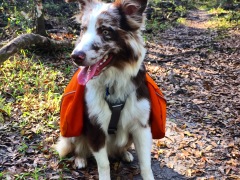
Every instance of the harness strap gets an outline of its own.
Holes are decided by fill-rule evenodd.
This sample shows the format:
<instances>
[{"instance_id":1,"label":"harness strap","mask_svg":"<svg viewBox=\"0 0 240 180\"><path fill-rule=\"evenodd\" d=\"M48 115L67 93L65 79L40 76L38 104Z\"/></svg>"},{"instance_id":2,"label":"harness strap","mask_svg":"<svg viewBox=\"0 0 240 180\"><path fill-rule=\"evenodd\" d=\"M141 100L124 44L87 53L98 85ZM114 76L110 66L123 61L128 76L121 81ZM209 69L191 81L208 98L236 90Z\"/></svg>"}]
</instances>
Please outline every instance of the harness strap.
<instances>
[{"instance_id":1,"label":"harness strap","mask_svg":"<svg viewBox=\"0 0 240 180\"><path fill-rule=\"evenodd\" d=\"M108 128L108 133L111 134L115 134L117 130L117 126L120 118L120 115L125 103L120 103L112 104L108 102L109 107L112 112L112 113L110 121Z\"/></svg>"}]
</instances>

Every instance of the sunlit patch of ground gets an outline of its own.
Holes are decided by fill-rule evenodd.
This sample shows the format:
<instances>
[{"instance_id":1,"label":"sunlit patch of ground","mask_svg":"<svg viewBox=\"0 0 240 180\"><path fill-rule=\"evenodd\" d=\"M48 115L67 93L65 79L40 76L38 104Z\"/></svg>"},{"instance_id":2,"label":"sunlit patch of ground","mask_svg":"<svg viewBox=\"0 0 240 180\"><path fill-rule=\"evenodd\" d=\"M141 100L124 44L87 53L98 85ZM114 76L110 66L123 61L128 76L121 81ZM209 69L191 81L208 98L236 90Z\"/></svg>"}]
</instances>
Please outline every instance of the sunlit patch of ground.
<instances>
[{"instance_id":1,"label":"sunlit patch of ground","mask_svg":"<svg viewBox=\"0 0 240 180\"><path fill-rule=\"evenodd\" d=\"M190 15L186 18L180 18L178 19L178 23L182 24L189 27L201 29L206 29L225 28L223 29L234 27L238 25L240 25L240 23L239 19L234 19L234 16L235 15L231 15L231 12L226 11L222 10L222 11L213 9L212 11L197 10L193 11L189 11ZM227 14L223 16L218 15L219 14ZM240 15L236 13L235 17ZM229 17L232 16L233 16L233 17Z\"/></svg>"}]
</instances>

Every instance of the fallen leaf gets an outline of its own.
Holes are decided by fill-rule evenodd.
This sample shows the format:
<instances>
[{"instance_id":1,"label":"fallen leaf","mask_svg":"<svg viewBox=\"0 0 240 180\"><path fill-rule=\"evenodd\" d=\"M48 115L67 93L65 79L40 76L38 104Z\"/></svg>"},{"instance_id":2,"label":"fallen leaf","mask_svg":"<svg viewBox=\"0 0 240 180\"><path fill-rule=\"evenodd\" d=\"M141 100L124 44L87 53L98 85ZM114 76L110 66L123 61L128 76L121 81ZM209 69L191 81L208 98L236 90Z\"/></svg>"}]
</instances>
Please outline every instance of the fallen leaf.
<instances>
[{"instance_id":1,"label":"fallen leaf","mask_svg":"<svg viewBox=\"0 0 240 180\"><path fill-rule=\"evenodd\" d=\"M214 147L212 145L208 145L204 150L208 152L209 151L213 149Z\"/></svg>"},{"instance_id":2,"label":"fallen leaf","mask_svg":"<svg viewBox=\"0 0 240 180\"><path fill-rule=\"evenodd\" d=\"M193 99L192 101L196 104L202 104L206 102L198 99Z\"/></svg>"},{"instance_id":3,"label":"fallen leaf","mask_svg":"<svg viewBox=\"0 0 240 180\"><path fill-rule=\"evenodd\" d=\"M197 150L195 151L194 152L195 157L199 158L200 157L202 156L202 152Z\"/></svg>"},{"instance_id":4,"label":"fallen leaf","mask_svg":"<svg viewBox=\"0 0 240 180\"><path fill-rule=\"evenodd\" d=\"M186 173L184 174L188 177L191 177L192 175L192 170L191 169L187 169Z\"/></svg>"},{"instance_id":5,"label":"fallen leaf","mask_svg":"<svg viewBox=\"0 0 240 180\"><path fill-rule=\"evenodd\" d=\"M188 131L184 131L184 134L188 136L189 137L195 136Z\"/></svg>"}]
</instances>

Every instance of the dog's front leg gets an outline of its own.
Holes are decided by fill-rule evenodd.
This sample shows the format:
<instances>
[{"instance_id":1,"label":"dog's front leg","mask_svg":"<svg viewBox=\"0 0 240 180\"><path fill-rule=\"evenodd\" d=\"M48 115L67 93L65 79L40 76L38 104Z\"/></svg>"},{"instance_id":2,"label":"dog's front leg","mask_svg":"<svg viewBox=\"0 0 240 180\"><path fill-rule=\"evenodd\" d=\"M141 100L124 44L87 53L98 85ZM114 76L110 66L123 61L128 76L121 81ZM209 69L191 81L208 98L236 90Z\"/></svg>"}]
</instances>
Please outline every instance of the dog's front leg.
<instances>
[{"instance_id":1,"label":"dog's front leg","mask_svg":"<svg viewBox=\"0 0 240 180\"><path fill-rule=\"evenodd\" d=\"M141 127L141 128L133 133L133 139L136 151L137 151L137 153L140 165L141 173L142 178L145 180L154 180L154 178L151 167L151 156L152 138L151 131L149 127Z\"/></svg>"},{"instance_id":2,"label":"dog's front leg","mask_svg":"<svg viewBox=\"0 0 240 180\"><path fill-rule=\"evenodd\" d=\"M99 180L108 180L112 179L110 177L110 167L108 158L107 151L106 147L101 148L99 151L96 152L93 152L93 154L95 158L97 163L99 176Z\"/></svg>"}]
</instances>

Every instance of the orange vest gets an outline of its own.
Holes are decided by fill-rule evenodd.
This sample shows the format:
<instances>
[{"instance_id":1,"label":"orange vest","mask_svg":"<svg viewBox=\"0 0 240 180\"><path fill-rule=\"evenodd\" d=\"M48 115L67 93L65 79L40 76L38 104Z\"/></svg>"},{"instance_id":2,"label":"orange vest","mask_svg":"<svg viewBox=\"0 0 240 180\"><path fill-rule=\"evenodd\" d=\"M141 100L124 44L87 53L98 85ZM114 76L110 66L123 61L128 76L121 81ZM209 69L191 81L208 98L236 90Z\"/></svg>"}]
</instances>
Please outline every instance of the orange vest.
<instances>
[{"instance_id":1,"label":"orange vest","mask_svg":"<svg viewBox=\"0 0 240 180\"><path fill-rule=\"evenodd\" d=\"M77 80L77 76L80 70L80 68L74 75L65 90L62 98L60 114L60 125L61 135L65 137L71 137L80 136L82 132L83 127L84 105L84 92L85 86L79 85ZM152 135L153 139L159 139L165 137L166 115L166 102L161 91L156 84L152 78L146 73L146 82L149 90L151 105L150 120Z\"/></svg>"}]
</instances>

